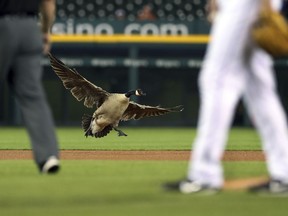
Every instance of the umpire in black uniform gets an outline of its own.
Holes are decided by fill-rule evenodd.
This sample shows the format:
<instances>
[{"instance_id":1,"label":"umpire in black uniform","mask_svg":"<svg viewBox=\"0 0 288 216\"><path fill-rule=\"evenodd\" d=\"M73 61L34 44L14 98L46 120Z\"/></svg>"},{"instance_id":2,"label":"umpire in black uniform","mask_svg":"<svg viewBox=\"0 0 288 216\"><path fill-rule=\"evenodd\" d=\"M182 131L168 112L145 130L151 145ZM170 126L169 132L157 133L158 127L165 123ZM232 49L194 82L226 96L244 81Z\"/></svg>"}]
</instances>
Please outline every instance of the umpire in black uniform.
<instances>
[{"instance_id":1,"label":"umpire in black uniform","mask_svg":"<svg viewBox=\"0 0 288 216\"><path fill-rule=\"evenodd\" d=\"M13 91L19 103L24 122L29 134L36 164L37 164L41 173L56 173L59 169L59 151L52 117L49 106L48 106L42 84L42 70L41 61L43 54L47 54L50 48L50 29L55 17L55 0L0 0L0 84L7 80L10 87Z\"/></svg>"}]
</instances>

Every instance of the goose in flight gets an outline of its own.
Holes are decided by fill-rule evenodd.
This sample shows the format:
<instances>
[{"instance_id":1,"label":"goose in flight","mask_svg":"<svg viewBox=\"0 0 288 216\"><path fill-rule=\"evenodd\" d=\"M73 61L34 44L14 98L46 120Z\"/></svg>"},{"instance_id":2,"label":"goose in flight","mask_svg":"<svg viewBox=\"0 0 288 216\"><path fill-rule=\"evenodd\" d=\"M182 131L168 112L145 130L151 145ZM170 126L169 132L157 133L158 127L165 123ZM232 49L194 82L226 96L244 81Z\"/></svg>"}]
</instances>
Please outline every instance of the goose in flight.
<instances>
[{"instance_id":1,"label":"goose in flight","mask_svg":"<svg viewBox=\"0 0 288 216\"><path fill-rule=\"evenodd\" d=\"M145 117L158 116L173 112L179 112L183 110L183 106L177 106L170 108L164 108L157 106L152 106L142 105L129 100L132 95L141 96L145 95L141 89L132 90L125 93L110 93L92 83L79 74L74 68L70 68L50 53L49 52L50 63L52 68L56 74L61 80L65 88L71 91L72 95L79 101L84 100L84 106L91 108L96 107L96 110L92 116L84 114L82 118L82 127L84 130L86 137L90 136L100 138L105 136L113 129L118 132L118 136L128 136L118 128L119 121L137 120Z\"/></svg>"}]
</instances>

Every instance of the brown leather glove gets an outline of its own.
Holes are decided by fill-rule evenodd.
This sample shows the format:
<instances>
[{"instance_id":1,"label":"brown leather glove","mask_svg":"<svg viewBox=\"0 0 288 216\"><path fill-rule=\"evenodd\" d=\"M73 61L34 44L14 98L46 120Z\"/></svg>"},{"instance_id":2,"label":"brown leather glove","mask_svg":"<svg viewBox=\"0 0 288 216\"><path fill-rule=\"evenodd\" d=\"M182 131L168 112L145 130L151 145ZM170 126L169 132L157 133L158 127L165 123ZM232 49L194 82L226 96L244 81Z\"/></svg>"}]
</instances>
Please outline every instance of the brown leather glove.
<instances>
[{"instance_id":1,"label":"brown leather glove","mask_svg":"<svg viewBox=\"0 0 288 216\"><path fill-rule=\"evenodd\" d=\"M278 12L272 10L271 6L266 3L269 1L263 0L263 6L259 15L259 18L255 24L252 30L252 35L256 43L262 48L275 57L288 56L288 26L286 21L284 17Z\"/></svg>"}]
</instances>

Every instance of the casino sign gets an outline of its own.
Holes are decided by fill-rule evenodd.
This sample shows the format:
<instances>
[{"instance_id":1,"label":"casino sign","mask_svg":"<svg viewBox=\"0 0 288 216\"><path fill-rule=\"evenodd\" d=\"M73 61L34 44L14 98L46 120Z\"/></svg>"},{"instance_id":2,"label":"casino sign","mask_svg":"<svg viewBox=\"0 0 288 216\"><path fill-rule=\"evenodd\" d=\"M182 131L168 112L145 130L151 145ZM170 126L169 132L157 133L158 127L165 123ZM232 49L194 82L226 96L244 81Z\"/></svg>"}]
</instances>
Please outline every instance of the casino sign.
<instances>
[{"instance_id":1,"label":"casino sign","mask_svg":"<svg viewBox=\"0 0 288 216\"><path fill-rule=\"evenodd\" d=\"M116 34L133 35L179 35L202 34L208 34L210 25L206 21L182 22L169 22L157 21L153 22L141 21L137 22L119 21L98 21L80 20L76 20L70 19L66 21L56 21L52 28L52 33L56 35L67 34L74 34L81 35L85 34L92 35L112 35Z\"/></svg>"}]
</instances>

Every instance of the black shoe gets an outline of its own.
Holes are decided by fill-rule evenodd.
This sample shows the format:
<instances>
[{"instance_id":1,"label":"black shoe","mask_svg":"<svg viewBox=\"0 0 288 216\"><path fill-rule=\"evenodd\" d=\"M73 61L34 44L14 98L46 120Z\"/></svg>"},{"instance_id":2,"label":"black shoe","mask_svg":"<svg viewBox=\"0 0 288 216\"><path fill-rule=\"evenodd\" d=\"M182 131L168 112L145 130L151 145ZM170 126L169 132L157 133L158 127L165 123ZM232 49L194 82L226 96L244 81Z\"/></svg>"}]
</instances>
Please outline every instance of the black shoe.
<instances>
[{"instance_id":1,"label":"black shoe","mask_svg":"<svg viewBox=\"0 0 288 216\"><path fill-rule=\"evenodd\" d=\"M217 193L220 192L221 189L219 188L213 187L209 185L205 185L197 183L196 181L186 180L182 180L182 181L167 183L163 185L164 189L168 191L177 191L186 194L192 194L199 193L207 195L212 195Z\"/></svg>"},{"instance_id":2,"label":"black shoe","mask_svg":"<svg viewBox=\"0 0 288 216\"><path fill-rule=\"evenodd\" d=\"M48 158L45 163L41 164L40 167L40 172L44 174L54 174L58 172L60 168L60 162L58 158L54 156L52 156Z\"/></svg>"},{"instance_id":3,"label":"black shoe","mask_svg":"<svg viewBox=\"0 0 288 216\"><path fill-rule=\"evenodd\" d=\"M264 195L264 194L284 196L288 196L288 183L284 183L283 181L277 180L270 180L268 181L263 183L249 188L249 192L257 194L261 194Z\"/></svg>"}]
</instances>

